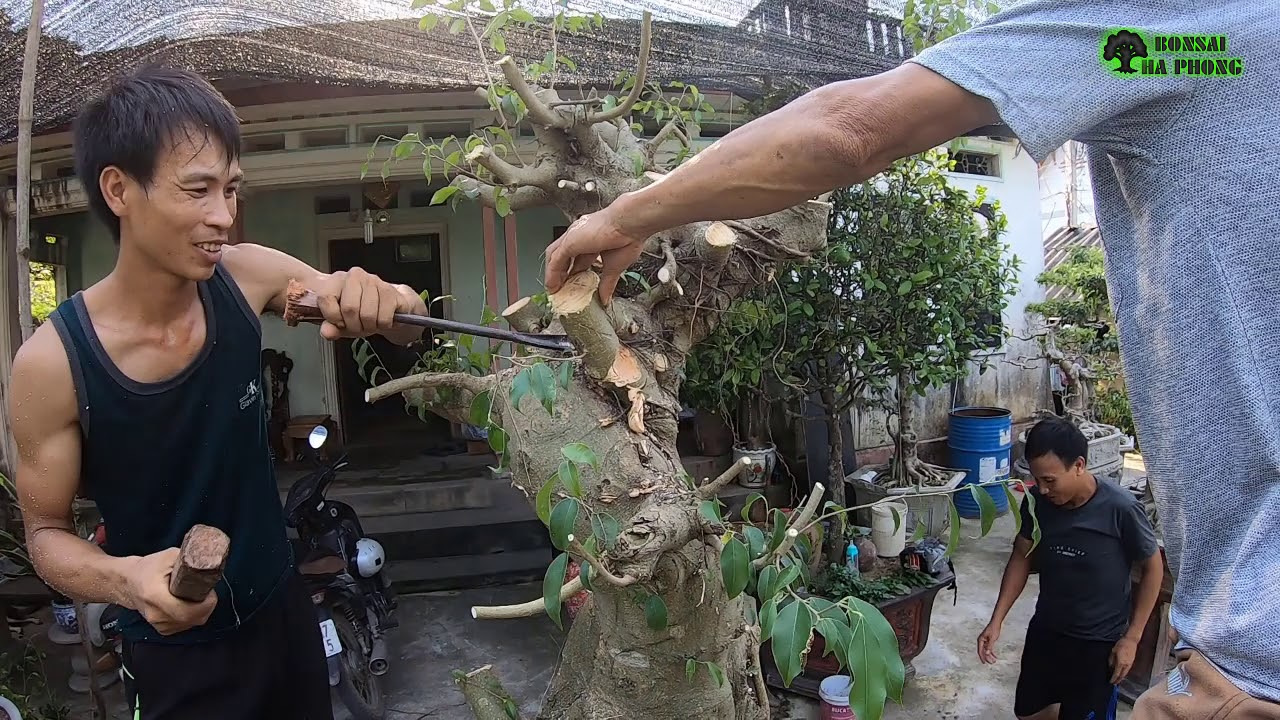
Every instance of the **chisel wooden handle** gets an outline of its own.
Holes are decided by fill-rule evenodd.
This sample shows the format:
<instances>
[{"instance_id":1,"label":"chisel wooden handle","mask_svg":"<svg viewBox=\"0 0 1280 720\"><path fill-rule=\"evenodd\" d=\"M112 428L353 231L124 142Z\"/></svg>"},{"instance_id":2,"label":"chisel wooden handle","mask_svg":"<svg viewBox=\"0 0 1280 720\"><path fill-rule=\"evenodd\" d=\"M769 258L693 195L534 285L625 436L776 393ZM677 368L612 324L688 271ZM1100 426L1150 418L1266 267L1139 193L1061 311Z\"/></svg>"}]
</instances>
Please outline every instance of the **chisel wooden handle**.
<instances>
[{"instance_id":1,"label":"chisel wooden handle","mask_svg":"<svg viewBox=\"0 0 1280 720\"><path fill-rule=\"evenodd\" d=\"M230 540L224 532L214 527L197 524L186 533L171 575L170 591L175 597L194 602L201 602L222 578L229 553Z\"/></svg>"}]
</instances>

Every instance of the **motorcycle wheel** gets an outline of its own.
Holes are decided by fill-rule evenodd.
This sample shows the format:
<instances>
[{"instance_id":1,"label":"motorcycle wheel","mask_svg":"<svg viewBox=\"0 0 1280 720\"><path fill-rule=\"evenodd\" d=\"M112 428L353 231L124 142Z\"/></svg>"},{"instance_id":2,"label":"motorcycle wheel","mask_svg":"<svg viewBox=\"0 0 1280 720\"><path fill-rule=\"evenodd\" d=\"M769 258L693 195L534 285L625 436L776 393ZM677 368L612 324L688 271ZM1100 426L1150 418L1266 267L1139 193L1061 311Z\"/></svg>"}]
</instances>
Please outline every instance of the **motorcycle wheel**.
<instances>
[{"instance_id":1,"label":"motorcycle wheel","mask_svg":"<svg viewBox=\"0 0 1280 720\"><path fill-rule=\"evenodd\" d=\"M342 648L340 681L335 689L339 698L346 707L354 720L383 720L385 716L385 702L379 678L370 672L357 631L345 615L335 611L333 619Z\"/></svg>"}]
</instances>

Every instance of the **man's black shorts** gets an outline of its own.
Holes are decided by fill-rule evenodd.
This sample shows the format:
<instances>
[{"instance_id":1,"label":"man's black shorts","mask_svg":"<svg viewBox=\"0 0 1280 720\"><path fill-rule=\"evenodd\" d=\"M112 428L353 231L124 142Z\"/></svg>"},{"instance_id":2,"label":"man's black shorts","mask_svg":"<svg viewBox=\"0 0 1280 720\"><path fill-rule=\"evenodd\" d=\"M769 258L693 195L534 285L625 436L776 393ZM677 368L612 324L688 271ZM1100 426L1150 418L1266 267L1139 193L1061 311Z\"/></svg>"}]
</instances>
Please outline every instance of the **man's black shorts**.
<instances>
[{"instance_id":1,"label":"man's black shorts","mask_svg":"<svg viewBox=\"0 0 1280 720\"><path fill-rule=\"evenodd\" d=\"M295 570L273 598L231 635L214 641L190 644L124 643L125 696L131 713L137 708L139 720L333 720L327 668L316 612L302 580Z\"/></svg>"},{"instance_id":2,"label":"man's black shorts","mask_svg":"<svg viewBox=\"0 0 1280 720\"><path fill-rule=\"evenodd\" d=\"M1058 720L1114 720L1119 690L1111 684L1110 655L1115 643L1077 639L1038 627L1033 623L1028 631L1021 661L1021 672L1016 689L1015 714L1020 717L1028 717L1054 704L1061 704Z\"/></svg>"}]
</instances>

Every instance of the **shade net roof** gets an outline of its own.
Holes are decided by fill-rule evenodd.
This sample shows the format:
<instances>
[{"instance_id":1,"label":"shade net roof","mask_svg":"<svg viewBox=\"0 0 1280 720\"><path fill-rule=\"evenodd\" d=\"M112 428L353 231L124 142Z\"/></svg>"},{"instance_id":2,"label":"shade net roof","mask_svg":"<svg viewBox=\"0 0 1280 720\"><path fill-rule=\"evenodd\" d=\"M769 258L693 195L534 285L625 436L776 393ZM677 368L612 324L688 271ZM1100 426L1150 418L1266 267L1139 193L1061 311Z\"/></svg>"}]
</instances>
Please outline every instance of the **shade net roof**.
<instances>
[{"instance_id":1,"label":"shade net roof","mask_svg":"<svg viewBox=\"0 0 1280 720\"><path fill-rule=\"evenodd\" d=\"M35 133L65 127L84 100L123 70L152 63L190 68L217 82L298 82L422 91L469 89L485 84L486 69L472 34L450 35L443 23L430 32L419 29L418 20L426 10L412 10L410 0L47 0L45 8L34 97ZM636 67L642 11L649 10L655 19L649 79L665 83L674 80L696 83L702 91L731 91L753 98L765 87L795 82L811 87L835 80L868 75L897 66L911 51L893 15L857 0L818 3L810 0L571 0L555 6L546 0L520 0L517 4L539 17L549 17L558 6L573 14L602 14L604 29L558 38L558 50L576 63L578 70L557 75L558 86L611 86L620 71ZM0 0L0 144L14 141L24 43L31 10L29 0ZM549 48L546 32L518 32L508 26L508 53L522 59L542 59ZM488 64L499 56L485 44Z\"/></svg>"}]
</instances>

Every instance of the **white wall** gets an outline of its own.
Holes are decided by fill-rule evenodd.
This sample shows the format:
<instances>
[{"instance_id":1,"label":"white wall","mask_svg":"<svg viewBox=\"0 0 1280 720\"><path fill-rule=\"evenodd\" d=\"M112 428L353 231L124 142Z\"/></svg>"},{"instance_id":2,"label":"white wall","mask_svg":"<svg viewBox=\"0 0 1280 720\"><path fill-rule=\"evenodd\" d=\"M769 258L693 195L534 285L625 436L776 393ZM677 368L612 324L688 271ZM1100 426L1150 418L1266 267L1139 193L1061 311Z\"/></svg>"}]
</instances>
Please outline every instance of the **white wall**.
<instances>
[{"instance_id":1,"label":"white wall","mask_svg":"<svg viewBox=\"0 0 1280 720\"><path fill-rule=\"evenodd\" d=\"M964 138L951 143L952 148L998 155L999 177L951 173L948 178L955 185L974 193L979 185L986 187L988 200L998 201L1008 223L1004 241L1021 263L1016 293L1010 300L1004 314L1006 326L1015 335L1027 336L1026 305L1043 299L1044 292L1035 279L1043 269L1043 253L1038 164L1014 142L995 141L984 138ZM1010 338L1002 350L982 355L993 367L979 375L976 365L962 386L966 404L996 406L1011 409L1016 420L1024 419L1048 402L1047 374L1042 362L1028 361L1039 352L1034 344ZM917 402L918 437L924 442L947 435L948 415L953 400L951 388L943 388ZM853 423L856 449L880 447L891 443L883 413L855 413ZM1036 365L1037 369L1027 370L1009 361L1019 361Z\"/></svg>"}]
</instances>

